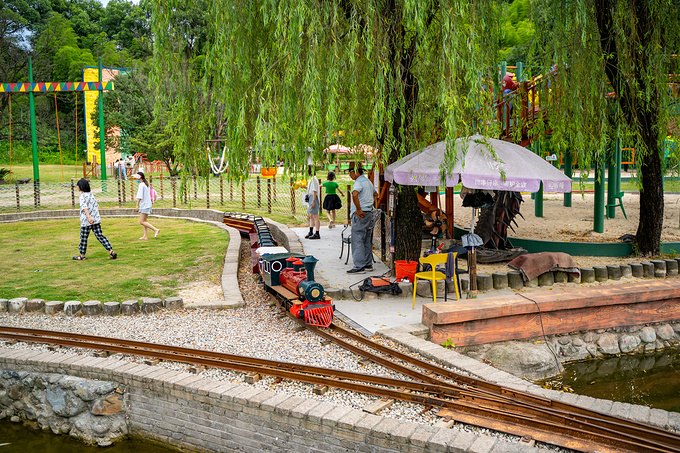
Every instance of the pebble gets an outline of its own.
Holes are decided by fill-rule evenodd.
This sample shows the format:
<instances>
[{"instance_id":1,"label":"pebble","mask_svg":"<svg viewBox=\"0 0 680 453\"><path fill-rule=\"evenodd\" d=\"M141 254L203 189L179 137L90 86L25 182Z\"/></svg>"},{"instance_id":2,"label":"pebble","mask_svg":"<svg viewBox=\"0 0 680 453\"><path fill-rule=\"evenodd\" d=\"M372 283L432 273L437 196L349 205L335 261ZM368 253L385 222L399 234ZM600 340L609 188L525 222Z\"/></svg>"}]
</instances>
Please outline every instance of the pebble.
<instances>
[{"instance_id":1,"label":"pebble","mask_svg":"<svg viewBox=\"0 0 680 453\"><path fill-rule=\"evenodd\" d=\"M7 326L60 331L127 339L208 350L285 362L290 362L408 380L400 374L373 363L360 363L357 356L333 344L321 345L323 339L307 331L296 331L297 323L287 317L279 319L276 315L277 308L271 307L272 297L246 270L248 263L244 261L239 270L239 280L246 307L236 310L210 310L194 309L164 310L149 314L139 314L123 317L73 317L60 314L50 316L40 313L0 314L0 323ZM378 398L376 396L331 388L323 395L313 394L314 385L283 380L276 384L273 377L265 376L252 386L353 408L360 410ZM439 419L435 410L426 410L422 405L398 401L389 408L379 412L381 416L433 426ZM217 368L209 368L201 373L202 377L222 381L237 382L243 385L246 374ZM452 429L492 435L517 443L519 437L458 423ZM162 361L157 366L186 372L190 366L182 363ZM400 352L411 353L402 346L381 337L375 340ZM20 342L6 348L34 348L47 351L47 345L33 345ZM58 351L92 355L94 351L60 347ZM118 355L122 359L143 363L143 357ZM250 247L248 243L242 250L242 257L250 260ZM552 450L557 447L545 445ZM567 451L558 447L556 451Z\"/></svg>"}]
</instances>

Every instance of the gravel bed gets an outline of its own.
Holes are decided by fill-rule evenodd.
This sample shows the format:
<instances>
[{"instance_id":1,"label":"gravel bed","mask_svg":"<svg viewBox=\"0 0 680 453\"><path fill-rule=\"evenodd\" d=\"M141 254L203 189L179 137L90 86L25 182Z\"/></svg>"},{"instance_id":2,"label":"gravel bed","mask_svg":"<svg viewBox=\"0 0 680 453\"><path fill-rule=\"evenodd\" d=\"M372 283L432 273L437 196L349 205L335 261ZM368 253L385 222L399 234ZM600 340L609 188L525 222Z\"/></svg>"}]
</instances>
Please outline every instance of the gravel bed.
<instances>
[{"instance_id":1,"label":"gravel bed","mask_svg":"<svg viewBox=\"0 0 680 453\"><path fill-rule=\"evenodd\" d=\"M246 307L236 310L176 310L122 317L72 317L61 314L50 316L40 313L0 314L0 324L8 326L52 330L119 338L180 346L344 370L401 379L409 379L377 364L360 362L357 356L332 344L322 345L322 339L307 331L298 331L298 324L286 317L277 317L277 308L271 306L273 300L249 271L250 247L244 240L241 251L242 260L238 277ZM265 376L253 386L361 410L378 397L332 388L323 395L313 394L313 385L284 380L275 384L274 378ZM397 401L389 408L380 412L381 416L430 425L440 420L433 410L426 410L425 406ZM222 381L238 382L246 386L244 373L213 368L201 372L202 377ZM456 424L453 429L496 435L503 439L516 441L520 438L465 424ZM186 364L163 361L156 365L184 372L190 367ZM19 343L9 346L5 343L4 348L32 348L47 351L47 346ZM383 338L377 338L379 342L402 352L408 352L405 348ZM93 356L93 351L71 348L59 348L61 351ZM145 358L119 355L121 359L142 363ZM568 451L551 446L541 445L556 451Z\"/></svg>"}]
</instances>

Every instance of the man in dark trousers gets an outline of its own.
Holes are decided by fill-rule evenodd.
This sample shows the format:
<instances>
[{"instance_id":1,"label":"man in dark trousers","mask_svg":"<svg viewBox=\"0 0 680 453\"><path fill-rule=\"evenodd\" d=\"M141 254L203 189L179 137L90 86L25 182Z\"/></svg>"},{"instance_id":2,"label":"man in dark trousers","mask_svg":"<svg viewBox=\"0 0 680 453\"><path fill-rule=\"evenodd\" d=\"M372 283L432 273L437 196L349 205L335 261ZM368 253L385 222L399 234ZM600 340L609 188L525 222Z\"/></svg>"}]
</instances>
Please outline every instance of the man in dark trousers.
<instances>
[{"instance_id":1,"label":"man in dark trousers","mask_svg":"<svg viewBox=\"0 0 680 453\"><path fill-rule=\"evenodd\" d=\"M372 235L370 230L374 200L377 195L374 187L370 180L364 174L364 170L360 163L356 165L353 161L350 165L349 172L351 178L354 182L352 194L351 213L351 235L352 255L354 267L346 272L352 274L364 273L366 271L373 271L372 262Z\"/></svg>"}]
</instances>

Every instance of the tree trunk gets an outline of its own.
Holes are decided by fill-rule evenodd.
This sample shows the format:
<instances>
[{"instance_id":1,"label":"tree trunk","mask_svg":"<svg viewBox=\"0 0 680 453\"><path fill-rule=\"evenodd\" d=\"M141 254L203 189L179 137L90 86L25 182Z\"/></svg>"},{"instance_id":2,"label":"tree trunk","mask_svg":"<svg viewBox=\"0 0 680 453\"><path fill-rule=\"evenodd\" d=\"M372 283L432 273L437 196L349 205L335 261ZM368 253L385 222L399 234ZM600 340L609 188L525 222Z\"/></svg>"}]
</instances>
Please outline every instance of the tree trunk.
<instances>
[{"instance_id":1,"label":"tree trunk","mask_svg":"<svg viewBox=\"0 0 680 453\"><path fill-rule=\"evenodd\" d=\"M396 205L394 232L395 260L412 260L417 261L420 256L420 251L422 247L422 215L419 209L416 188L409 186L399 186L398 201Z\"/></svg>"},{"instance_id":2,"label":"tree trunk","mask_svg":"<svg viewBox=\"0 0 680 453\"><path fill-rule=\"evenodd\" d=\"M642 177L642 189L640 193L640 215L636 239L639 255L648 256L659 254L664 214L664 196L662 167L658 147L648 143L651 152L642 159L640 170Z\"/></svg>"},{"instance_id":3,"label":"tree trunk","mask_svg":"<svg viewBox=\"0 0 680 453\"><path fill-rule=\"evenodd\" d=\"M660 251L661 236L663 223L664 203L663 175L659 141L660 129L659 121L663 117L661 100L666 89L665 80L661 84L651 79L642 69L652 66L653 53L652 29L654 22L654 13L643 0L636 2L630 13L631 26L635 31L629 39L637 39L636 44L627 48L622 46L629 54L622 58L617 42L613 16L614 8L608 0L598 0L594 9L600 36L599 43L606 61L605 74L616 91L616 100L626 120L628 127L637 132L647 149L640 153L640 177L642 181L642 189L640 195L640 215L636 239L638 253L644 256L657 255ZM618 66L627 59L634 63L628 73Z\"/></svg>"}]
</instances>

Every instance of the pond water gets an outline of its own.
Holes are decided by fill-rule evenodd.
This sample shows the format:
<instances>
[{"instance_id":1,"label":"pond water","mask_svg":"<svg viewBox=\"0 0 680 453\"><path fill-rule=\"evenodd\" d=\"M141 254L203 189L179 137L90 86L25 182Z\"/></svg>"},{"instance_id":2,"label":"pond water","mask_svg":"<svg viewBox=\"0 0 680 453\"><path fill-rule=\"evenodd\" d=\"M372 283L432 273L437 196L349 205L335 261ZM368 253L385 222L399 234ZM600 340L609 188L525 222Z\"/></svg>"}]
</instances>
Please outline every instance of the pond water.
<instances>
[{"instance_id":1,"label":"pond water","mask_svg":"<svg viewBox=\"0 0 680 453\"><path fill-rule=\"evenodd\" d=\"M105 448L88 446L67 435L55 435L50 431L44 431L25 427L19 423L13 423L8 420L0 420L0 453L26 453L30 452L53 453L103 453L175 453L179 450L174 450L135 439L126 440Z\"/></svg>"},{"instance_id":2,"label":"pond water","mask_svg":"<svg viewBox=\"0 0 680 453\"><path fill-rule=\"evenodd\" d=\"M575 393L592 397L647 406L671 411L680 412L680 349L668 349L660 353L639 355L629 355L605 359L595 359L566 365L562 381L564 387L572 389ZM560 379L538 383L557 390Z\"/></svg>"}]
</instances>

